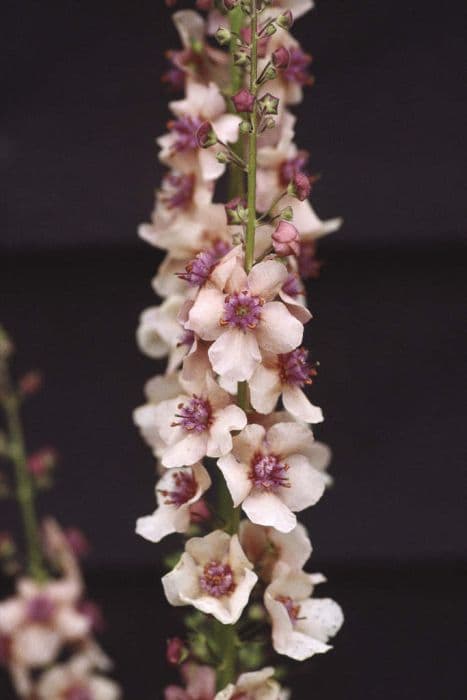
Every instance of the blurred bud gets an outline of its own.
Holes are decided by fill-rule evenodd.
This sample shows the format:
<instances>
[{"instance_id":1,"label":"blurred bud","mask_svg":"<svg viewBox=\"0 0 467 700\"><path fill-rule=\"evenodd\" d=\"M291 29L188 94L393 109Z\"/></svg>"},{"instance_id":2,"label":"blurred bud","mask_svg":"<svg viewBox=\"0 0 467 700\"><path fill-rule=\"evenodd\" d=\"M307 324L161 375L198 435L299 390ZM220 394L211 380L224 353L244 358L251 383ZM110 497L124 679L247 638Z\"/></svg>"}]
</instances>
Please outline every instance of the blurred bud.
<instances>
[{"instance_id":1,"label":"blurred bud","mask_svg":"<svg viewBox=\"0 0 467 700\"><path fill-rule=\"evenodd\" d=\"M272 53L272 62L275 68L279 70L285 69L289 66L290 60L290 53L288 49L283 46L281 46Z\"/></svg>"},{"instance_id":2,"label":"blurred bud","mask_svg":"<svg viewBox=\"0 0 467 700\"><path fill-rule=\"evenodd\" d=\"M105 622L101 607L93 601L89 600L83 600L78 607L78 611L88 619L94 632L101 633L105 630Z\"/></svg>"},{"instance_id":3,"label":"blurred bud","mask_svg":"<svg viewBox=\"0 0 467 700\"><path fill-rule=\"evenodd\" d=\"M287 206L281 211L280 215L281 219L285 220L286 221L292 221L293 219L293 210L291 206Z\"/></svg>"},{"instance_id":4,"label":"blurred bud","mask_svg":"<svg viewBox=\"0 0 467 700\"><path fill-rule=\"evenodd\" d=\"M91 548L88 540L82 531L77 528L72 527L66 529L64 533L69 546L75 556L81 558L87 556L89 553Z\"/></svg>"},{"instance_id":5,"label":"blurred bud","mask_svg":"<svg viewBox=\"0 0 467 700\"><path fill-rule=\"evenodd\" d=\"M215 37L218 43L222 46L227 45L231 40L232 36L230 31L225 27L219 26L215 33Z\"/></svg>"},{"instance_id":6,"label":"blurred bud","mask_svg":"<svg viewBox=\"0 0 467 700\"><path fill-rule=\"evenodd\" d=\"M58 461L58 456L56 451L52 448L44 448L29 456L27 462L28 471L36 477L42 477L48 474L56 465Z\"/></svg>"},{"instance_id":7,"label":"blurred bud","mask_svg":"<svg viewBox=\"0 0 467 700\"><path fill-rule=\"evenodd\" d=\"M289 184L288 189L288 194L297 198L298 200L303 201L309 197L311 190L311 183L310 179L306 174L301 172L298 172L294 174L293 178Z\"/></svg>"},{"instance_id":8,"label":"blurred bud","mask_svg":"<svg viewBox=\"0 0 467 700\"><path fill-rule=\"evenodd\" d=\"M292 11L288 10L278 16L276 20L277 25L282 29L289 30L292 26L294 21Z\"/></svg>"},{"instance_id":9,"label":"blurred bud","mask_svg":"<svg viewBox=\"0 0 467 700\"><path fill-rule=\"evenodd\" d=\"M205 500L201 498L201 499L194 503L190 507L190 519L192 523L197 523L211 520L211 513L207 505Z\"/></svg>"},{"instance_id":10,"label":"blurred bud","mask_svg":"<svg viewBox=\"0 0 467 700\"><path fill-rule=\"evenodd\" d=\"M277 71L271 64L267 66L266 67L257 82L258 85L262 85L267 82L271 80L274 80L277 76Z\"/></svg>"},{"instance_id":11,"label":"blurred bud","mask_svg":"<svg viewBox=\"0 0 467 700\"><path fill-rule=\"evenodd\" d=\"M240 197L236 197L228 202L224 205L228 225L238 225L246 222L248 214L248 211L246 207L246 201Z\"/></svg>"},{"instance_id":12,"label":"blurred bud","mask_svg":"<svg viewBox=\"0 0 467 700\"><path fill-rule=\"evenodd\" d=\"M16 547L13 539L10 533L3 530L0 534L0 558L5 559L10 558L15 555L16 551Z\"/></svg>"},{"instance_id":13,"label":"blurred bud","mask_svg":"<svg viewBox=\"0 0 467 700\"><path fill-rule=\"evenodd\" d=\"M212 9L213 9L213 0L196 0L196 8L202 11L208 11Z\"/></svg>"},{"instance_id":14,"label":"blurred bud","mask_svg":"<svg viewBox=\"0 0 467 700\"><path fill-rule=\"evenodd\" d=\"M12 355L14 351L14 347L13 343L3 327L0 325L0 360L6 360Z\"/></svg>"},{"instance_id":15,"label":"blurred bud","mask_svg":"<svg viewBox=\"0 0 467 700\"><path fill-rule=\"evenodd\" d=\"M218 140L212 125L209 121L204 121L199 127L196 132L196 139L197 143L200 148L208 148L217 143Z\"/></svg>"},{"instance_id":16,"label":"blurred bud","mask_svg":"<svg viewBox=\"0 0 467 700\"><path fill-rule=\"evenodd\" d=\"M224 0L224 4L225 8L229 11L235 8L239 4L239 0Z\"/></svg>"},{"instance_id":17,"label":"blurred bud","mask_svg":"<svg viewBox=\"0 0 467 700\"><path fill-rule=\"evenodd\" d=\"M190 647L192 652L196 659L204 663L209 664L212 660L213 654L211 648L214 644L212 641L211 647L205 635L197 631L190 639Z\"/></svg>"},{"instance_id":18,"label":"blurred bud","mask_svg":"<svg viewBox=\"0 0 467 700\"><path fill-rule=\"evenodd\" d=\"M265 115L278 115L278 108L280 100L274 96L270 93L267 93L258 100L258 111Z\"/></svg>"},{"instance_id":19,"label":"blurred bud","mask_svg":"<svg viewBox=\"0 0 467 700\"><path fill-rule=\"evenodd\" d=\"M252 642L250 643L242 644L239 650L239 658L243 666L248 670L255 670L262 667L265 661L264 644L256 642Z\"/></svg>"},{"instance_id":20,"label":"blurred bud","mask_svg":"<svg viewBox=\"0 0 467 700\"><path fill-rule=\"evenodd\" d=\"M182 640L177 637L167 639L166 656L167 662L172 665L178 665L184 662L187 658L189 653Z\"/></svg>"},{"instance_id":21,"label":"blurred bud","mask_svg":"<svg viewBox=\"0 0 467 700\"><path fill-rule=\"evenodd\" d=\"M270 37L277 32L277 29L274 23L270 23L265 28L262 33L262 35L269 38Z\"/></svg>"},{"instance_id":22,"label":"blurred bud","mask_svg":"<svg viewBox=\"0 0 467 700\"><path fill-rule=\"evenodd\" d=\"M247 51L240 49L234 53L233 58L234 63L236 66L243 67L247 65L251 62L250 56L248 55Z\"/></svg>"},{"instance_id":23,"label":"blurred bud","mask_svg":"<svg viewBox=\"0 0 467 700\"><path fill-rule=\"evenodd\" d=\"M278 256L283 257L290 255L299 255L300 249L300 239L298 231L293 225L286 221L282 220L272 235L272 244L275 252Z\"/></svg>"},{"instance_id":24,"label":"blurred bud","mask_svg":"<svg viewBox=\"0 0 467 700\"><path fill-rule=\"evenodd\" d=\"M262 621L266 619L266 613L264 608L260 603L256 603L251 605L248 609L248 618L252 621L258 622Z\"/></svg>"},{"instance_id":25,"label":"blurred bud","mask_svg":"<svg viewBox=\"0 0 467 700\"><path fill-rule=\"evenodd\" d=\"M255 97L250 91L245 88L243 88L231 98L235 108L237 112L252 112L255 101Z\"/></svg>"},{"instance_id":26,"label":"blurred bud","mask_svg":"<svg viewBox=\"0 0 467 700\"><path fill-rule=\"evenodd\" d=\"M216 158L218 162L222 164L226 164L229 163L229 159L230 160L228 156L225 152L220 151L216 154Z\"/></svg>"},{"instance_id":27,"label":"blurred bud","mask_svg":"<svg viewBox=\"0 0 467 700\"><path fill-rule=\"evenodd\" d=\"M31 396L37 393L41 388L43 384L43 378L41 373L37 371L29 371L20 379L19 384L19 388L20 394L24 397Z\"/></svg>"}]
</instances>

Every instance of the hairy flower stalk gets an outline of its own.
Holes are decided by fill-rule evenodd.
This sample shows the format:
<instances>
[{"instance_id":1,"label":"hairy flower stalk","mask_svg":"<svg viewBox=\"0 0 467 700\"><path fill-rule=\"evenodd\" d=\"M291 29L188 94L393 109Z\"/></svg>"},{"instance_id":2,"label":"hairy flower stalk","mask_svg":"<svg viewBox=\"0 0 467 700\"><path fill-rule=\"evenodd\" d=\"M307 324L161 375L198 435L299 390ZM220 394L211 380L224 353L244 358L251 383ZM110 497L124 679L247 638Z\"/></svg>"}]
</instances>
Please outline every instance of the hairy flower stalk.
<instances>
[{"instance_id":1,"label":"hairy flower stalk","mask_svg":"<svg viewBox=\"0 0 467 700\"><path fill-rule=\"evenodd\" d=\"M9 370L14 349L11 341L0 325L0 405L4 419L0 427L0 455L11 468L12 474L1 474L5 487L1 496L16 501L21 514L26 546L25 556L21 557L9 533L0 533L0 564L4 573L15 577L15 593L0 602L0 664L7 669L17 696L29 700L61 700L65 698L84 698L92 700L119 700L121 694L118 686L102 674L110 669L111 663L93 638L101 619L99 607L84 598L84 586L77 558L88 550L87 540L76 527L64 532L50 516L40 523L36 512L36 497L41 489L50 487L56 456L54 449L45 448L31 455L27 455L21 419L22 402L38 390L41 382L38 373L29 373L15 383Z\"/></svg>"},{"instance_id":2,"label":"hairy flower stalk","mask_svg":"<svg viewBox=\"0 0 467 700\"><path fill-rule=\"evenodd\" d=\"M330 448L315 440L311 426L324 420L321 409L311 403L305 391L317 376L317 364L302 345L304 326L312 317L306 306L304 279L320 269L315 255L317 239L340 226L340 220L320 221L307 199L317 178L306 171L308 155L293 142L295 119L289 108L301 100L303 87L313 83L307 69L311 61L290 33L294 11L303 14L313 3L290 0L228 0L196 4L209 13L206 19L191 9L173 14L184 49L169 54L178 70L174 84L185 89L185 98L169 103L178 125L198 125L190 129L172 126L159 140L161 161L170 169L162 191L158 193L151 223L140 226L140 236L166 254L152 285L164 302L143 312L137 334L139 347L152 358L168 357L166 373L146 383L146 403L135 410L134 420L157 460L160 478L156 486L157 510L137 521L137 533L154 543L171 533L180 533L182 547L161 581L169 604L196 609L185 617L186 639L171 636L168 642L168 662L179 665L183 686L167 686L164 699L225 700L232 698L283 700L289 695L274 678L277 653L301 661L331 648L328 643L342 624L342 613L336 602L311 595L324 576L302 571L311 553L310 539L296 515L317 502L332 481L326 472L330 459ZM229 203L215 203L216 184L228 168ZM213 49L208 38L212 30L222 49ZM221 25L215 31L220 9L223 13Z\"/></svg>"}]
</instances>

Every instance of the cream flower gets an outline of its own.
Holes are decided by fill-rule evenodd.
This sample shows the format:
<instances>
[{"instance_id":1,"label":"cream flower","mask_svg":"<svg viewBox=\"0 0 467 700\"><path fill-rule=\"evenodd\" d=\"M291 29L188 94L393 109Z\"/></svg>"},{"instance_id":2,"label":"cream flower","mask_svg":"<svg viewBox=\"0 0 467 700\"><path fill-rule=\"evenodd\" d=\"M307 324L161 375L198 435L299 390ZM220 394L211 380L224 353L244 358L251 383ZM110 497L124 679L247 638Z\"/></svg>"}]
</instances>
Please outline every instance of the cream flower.
<instances>
[{"instance_id":1,"label":"cream flower","mask_svg":"<svg viewBox=\"0 0 467 700\"><path fill-rule=\"evenodd\" d=\"M160 436L158 428L155 422L155 413L157 405L162 402L175 398L184 390L177 373L173 373L166 375L158 375L146 382L145 388L145 392L147 403L135 409L133 413L133 419L135 424L139 429L142 436L145 441L153 450L154 454L158 457L165 444Z\"/></svg>"},{"instance_id":2,"label":"cream flower","mask_svg":"<svg viewBox=\"0 0 467 700\"><path fill-rule=\"evenodd\" d=\"M34 668L48 665L54 661L64 643L79 641L86 638L90 630L90 620L76 610L76 605L81 594L81 587L79 582L69 579L54 580L41 584L29 579L23 578L17 582L17 594L0 604L0 636L10 638L10 654L13 662L21 666Z\"/></svg>"},{"instance_id":3,"label":"cream flower","mask_svg":"<svg viewBox=\"0 0 467 700\"><path fill-rule=\"evenodd\" d=\"M239 539L242 547L247 557L254 565L257 572L264 581L269 582L278 568L285 564L291 568L300 570L312 554L312 546L305 527L299 523L290 533L282 533L271 527L262 527L244 519L240 524L239 531Z\"/></svg>"},{"instance_id":4,"label":"cream flower","mask_svg":"<svg viewBox=\"0 0 467 700\"><path fill-rule=\"evenodd\" d=\"M137 534L152 542L158 542L167 535L176 532L182 533L187 531L190 525L190 509L193 504L199 501L202 495L211 485L211 480L207 471L202 464L196 464L191 467L168 470L156 484L156 496L158 503L158 507L151 515L142 517L137 520L136 529Z\"/></svg>"},{"instance_id":5,"label":"cream flower","mask_svg":"<svg viewBox=\"0 0 467 700\"><path fill-rule=\"evenodd\" d=\"M218 460L218 465L224 476L235 506L241 505L248 518L256 524L273 527L281 532L290 532L295 528L297 521L295 514L316 503L322 496L325 486L325 481L321 472L314 467L303 453L313 440L313 435L306 426L296 423L277 423L267 431L263 426L255 424L248 425L242 432L233 439L232 452Z\"/></svg>"},{"instance_id":6,"label":"cream flower","mask_svg":"<svg viewBox=\"0 0 467 700\"><path fill-rule=\"evenodd\" d=\"M264 602L271 618L273 647L278 652L299 661L309 658L317 653L324 653L332 648L327 642L337 633L343 622L343 614L339 605L330 599L315 599L311 597L315 585L325 580L321 574L309 574L283 566L282 569L265 591Z\"/></svg>"},{"instance_id":7,"label":"cream flower","mask_svg":"<svg viewBox=\"0 0 467 700\"><path fill-rule=\"evenodd\" d=\"M278 399L282 395L282 401L285 409L297 419L310 423L318 423L323 421L323 415L321 409L310 402L302 390L304 386L312 382L311 378L316 372L313 367L307 362L308 352L305 348L298 348L289 353L278 355L267 354L263 355L263 363L257 367L249 382L251 403L256 411L266 414L271 413L275 409Z\"/></svg>"},{"instance_id":8,"label":"cream flower","mask_svg":"<svg viewBox=\"0 0 467 700\"><path fill-rule=\"evenodd\" d=\"M230 683L225 689L217 693L214 700L229 700L233 699L250 700L285 700L288 696L287 691L283 690L277 682L273 680L274 670L272 667L267 667L261 670L240 675L235 685Z\"/></svg>"},{"instance_id":9,"label":"cream flower","mask_svg":"<svg viewBox=\"0 0 467 700\"><path fill-rule=\"evenodd\" d=\"M170 467L190 466L206 456L215 458L228 453L232 446L231 431L240 430L247 424L245 412L233 403L228 393L221 389L211 376L207 375L204 386L191 395L180 394L176 398L161 402L152 411L155 430L164 444L160 452L162 466ZM155 440L155 448L158 455L159 441Z\"/></svg>"},{"instance_id":10,"label":"cream flower","mask_svg":"<svg viewBox=\"0 0 467 700\"><path fill-rule=\"evenodd\" d=\"M186 99L172 102L168 105L177 118L169 123L170 132L157 139L161 148L160 161L184 173L199 173L201 178L205 181L215 180L221 176L225 169L225 165L217 161L216 155L220 147L216 144L208 148L202 149L198 147L196 135L198 129L204 121L209 121L218 137L221 141L235 143L238 137L238 127L241 120L238 116L226 113L226 104L218 86L211 82L207 86L188 80L186 88Z\"/></svg>"},{"instance_id":11,"label":"cream flower","mask_svg":"<svg viewBox=\"0 0 467 700\"><path fill-rule=\"evenodd\" d=\"M192 605L204 613L212 615L223 624L234 624L239 618L248 601L250 593L258 578L252 570L252 565L246 557L239 543L237 534L231 537L223 531L217 530L204 537L191 539L186 543L185 551L175 569L161 579L168 602L175 606Z\"/></svg>"},{"instance_id":12,"label":"cream flower","mask_svg":"<svg viewBox=\"0 0 467 700\"><path fill-rule=\"evenodd\" d=\"M178 318L185 300L184 296L174 295L167 299L159 306L151 307L142 312L136 335L138 346L143 353L154 359L158 359L169 356L167 371L172 372L180 365L189 348L183 341L185 335L184 330Z\"/></svg>"},{"instance_id":13,"label":"cream flower","mask_svg":"<svg viewBox=\"0 0 467 700\"><path fill-rule=\"evenodd\" d=\"M88 658L84 655L77 655L66 663L57 665L46 671L40 679L37 686L37 700L119 700L121 693L116 683L94 672Z\"/></svg>"},{"instance_id":14,"label":"cream flower","mask_svg":"<svg viewBox=\"0 0 467 700\"><path fill-rule=\"evenodd\" d=\"M273 301L288 275L284 265L272 259L256 264L247 276L239 264L227 284L225 293L213 285L201 289L189 313L185 328L192 330L205 340L214 341L209 350L209 356L213 369L228 382L249 380L261 359L260 348L271 352L280 353L290 352L300 344L303 336L303 324L290 314L286 306L281 301Z\"/></svg>"}]
</instances>

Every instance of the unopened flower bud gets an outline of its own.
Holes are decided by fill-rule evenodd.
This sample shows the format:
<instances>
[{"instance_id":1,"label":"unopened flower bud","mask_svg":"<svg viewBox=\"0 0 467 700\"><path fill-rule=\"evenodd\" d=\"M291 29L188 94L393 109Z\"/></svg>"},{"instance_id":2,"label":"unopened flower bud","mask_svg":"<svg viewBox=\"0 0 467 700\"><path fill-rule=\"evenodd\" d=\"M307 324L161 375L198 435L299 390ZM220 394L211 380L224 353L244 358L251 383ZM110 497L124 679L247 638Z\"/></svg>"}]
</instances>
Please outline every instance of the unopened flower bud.
<instances>
[{"instance_id":1,"label":"unopened flower bud","mask_svg":"<svg viewBox=\"0 0 467 700\"><path fill-rule=\"evenodd\" d=\"M266 613L264 607L260 603L256 603L251 605L248 609L248 618L253 621L258 622L262 621L266 619Z\"/></svg>"},{"instance_id":2,"label":"unopened flower bud","mask_svg":"<svg viewBox=\"0 0 467 700\"><path fill-rule=\"evenodd\" d=\"M286 220L284 221L289 221L293 220L293 216L294 216L292 207L291 206L287 206L282 210L280 215L281 219Z\"/></svg>"},{"instance_id":3,"label":"unopened flower bud","mask_svg":"<svg viewBox=\"0 0 467 700\"><path fill-rule=\"evenodd\" d=\"M213 9L213 0L196 0L196 8L203 11L208 11Z\"/></svg>"},{"instance_id":4,"label":"unopened flower bud","mask_svg":"<svg viewBox=\"0 0 467 700\"><path fill-rule=\"evenodd\" d=\"M286 221L282 220L272 235L272 244L275 252L278 256L283 257L290 255L298 255L300 251L300 240L298 231L293 225Z\"/></svg>"},{"instance_id":5,"label":"unopened flower bud","mask_svg":"<svg viewBox=\"0 0 467 700\"><path fill-rule=\"evenodd\" d=\"M267 93L258 100L258 111L265 115L278 115L279 98L275 97L271 93Z\"/></svg>"},{"instance_id":6,"label":"unopened flower bud","mask_svg":"<svg viewBox=\"0 0 467 700\"><path fill-rule=\"evenodd\" d=\"M225 8L229 11L233 9L239 4L239 0L224 0L224 4Z\"/></svg>"},{"instance_id":7,"label":"unopened flower bud","mask_svg":"<svg viewBox=\"0 0 467 700\"><path fill-rule=\"evenodd\" d=\"M270 23L264 30L262 33L262 36L269 37L270 37L277 32L277 29L274 23Z\"/></svg>"},{"instance_id":8,"label":"unopened flower bud","mask_svg":"<svg viewBox=\"0 0 467 700\"><path fill-rule=\"evenodd\" d=\"M274 118L270 116L265 119L263 123L262 131L275 128L276 124Z\"/></svg>"},{"instance_id":9,"label":"unopened flower bud","mask_svg":"<svg viewBox=\"0 0 467 700\"><path fill-rule=\"evenodd\" d=\"M180 664L186 659L188 655L188 651L184 645L183 641L177 637L167 639L166 658L168 663L175 666Z\"/></svg>"},{"instance_id":10,"label":"unopened flower bud","mask_svg":"<svg viewBox=\"0 0 467 700\"><path fill-rule=\"evenodd\" d=\"M83 532L77 528L68 528L65 532L65 536L68 543L72 551L76 556L80 558L84 557L88 555L90 550L90 544Z\"/></svg>"},{"instance_id":11,"label":"unopened flower bud","mask_svg":"<svg viewBox=\"0 0 467 700\"><path fill-rule=\"evenodd\" d=\"M292 26L294 21L292 11L288 10L278 16L276 20L277 25L282 29L289 30Z\"/></svg>"},{"instance_id":12,"label":"unopened flower bud","mask_svg":"<svg viewBox=\"0 0 467 700\"><path fill-rule=\"evenodd\" d=\"M230 31L224 26L219 26L215 33L215 37L218 43L222 46L227 45L230 41L232 36Z\"/></svg>"},{"instance_id":13,"label":"unopened flower bud","mask_svg":"<svg viewBox=\"0 0 467 700\"><path fill-rule=\"evenodd\" d=\"M243 120L240 122L239 129L240 133L244 135L251 133L252 128L250 122L246 121L247 120Z\"/></svg>"},{"instance_id":14,"label":"unopened flower bud","mask_svg":"<svg viewBox=\"0 0 467 700\"><path fill-rule=\"evenodd\" d=\"M241 224L246 221L248 215L248 211L246 207L246 202L240 197L236 197L225 204L225 209L227 220L228 225L237 225Z\"/></svg>"},{"instance_id":15,"label":"unopened flower bud","mask_svg":"<svg viewBox=\"0 0 467 700\"><path fill-rule=\"evenodd\" d=\"M205 500L202 498L190 506L190 523L198 523L208 521L211 519L211 513L207 505Z\"/></svg>"},{"instance_id":16,"label":"unopened flower bud","mask_svg":"<svg viewBox=\"0 0 467 700\"><path fill-rule=\"evenodd\" d=\"M208 121L204 121L199 127L196 132L196 139L197 143L200 148L208 148L217 143L217 137L211 123Z\"/></svg>"},{"instance_id":17,"label":"unopened flower bud","mask_svg":"<svg viewBox=\"0 0 467 700\"><path fill-rule=\"evenodd\" d=\"M229 162L229 158L227 154L225 152L221 151L219 151L218 153L217 151L216 157L217 161L222 164L226 164Z\"/></svg>"},{"instance_id":18,"label":"unopened flower bud","mask_svg":"<svg viewBox=\"0 0 467 700\"><path fill-rule=\"evenodd\" d=\"M298 200L303 201L309 197L311 190L311 184L310 179L304 172L298 172L294 174L293 178L290 182L288 188L288 194L297 198Z\"/></svg>"},{"instance_id":19,"label":"unopened flower bud","mask_svg":"<svg viewBox=\"0 0 467 700\"><path fill-rule=\"evenodd\" d=\"M29 456L27 463L28 471L34 476L39 478L45 476L52 469L56 466L58 459L56 451L51 448L44 448Z\"/></svg>"},{"instance_id":20,"label":"unopened flower bud","mask_svg":"<svg viewBox=\"0 0 467 700\"><path fill-rule=\"evenodd\" d=\"M23 397L28 396L34 395L41 388L43 381L42 376L39 372L35 371L30 371L25 374L19 381L19 391Z\"/></svg>"},{"instance_id":21,"label":"unopened flower bud","mask_svg":"<svg viewBox=\"0 0 467 700\"><path fill-rule=\"evenodd\" d=\"M233 56L233 60L235 65L241 67L247 66L251 61L250 57L247 52L248 51L243 50L239 50L235 52Z\"/></svg>"},{"instance_id":22,"label":"unopened flower bud","mask_svg":"<svg viewBox=\"0 0 467 700\"><path fill-rule=\"evenodd\" d=\"M237 112L252 112L255 101L255 97L247 88L243 88L232 97L232 101Z\"/></svg>"},{"instance_id":23,"label":"unopened flower bud","mask_svg":"<svg viewBox=\"0 0 467 700\"><path fill-rule=\"evenodd\" d=\"M258 85L262 85L267 82L271 80L274 80L277 76L277 72L273 65L268 65L263 72L257 82Z\"/></svg>"},{"instance_id":24,"label":"unopened flower bud","mask_svg":"<svg viewBox=\"0 0 467 700\"><path fill-rule=\"evenodd\" d=\"M290 54L289 50L285 47L281 46L272 53L272 62L275 68L279 70L285 69L289 66L290 60Z\"/></svg>"}]
</instances>

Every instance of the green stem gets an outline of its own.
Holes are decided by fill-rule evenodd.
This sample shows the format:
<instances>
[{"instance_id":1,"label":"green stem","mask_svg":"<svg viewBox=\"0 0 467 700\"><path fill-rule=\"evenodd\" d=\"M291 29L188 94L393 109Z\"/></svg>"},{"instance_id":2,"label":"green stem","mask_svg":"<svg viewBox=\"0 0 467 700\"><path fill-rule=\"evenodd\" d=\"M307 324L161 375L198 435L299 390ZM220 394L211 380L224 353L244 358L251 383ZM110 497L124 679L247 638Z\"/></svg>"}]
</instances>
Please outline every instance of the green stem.
<instances>
[{"instance_id":1,"label":"green stem","mask_svg":"<svg viewBox=\"0 0 467 700\"><path fill-rule=\"evenodd\" d=\"M248 216L245 241L245 269L248 274L254 263L255 230L256 226L256 170L257 148L257 120L256 105L254 105L251 115L251 128L248 139L248 164L247 187L247 198ZM258 60L257 35L257 17L256 0L251 0L250 4L251 12L251 61L250 84L250 91L256 98L258 87L257 82Z\"/></svg>"},{"instance_id":2,"label":"green stem","mask_svg":"<svg viewBox=\"0 0 467 700\"><path fill-rule=\"evenodd\" d=\"M9 438L9 453L15 469L16 489L16 497L22 517L27 549L27 567L29 575L37 581L43 581L47 579L47 574L44 565L40 542L39 529L34 499L34 488L27 467L27 460L24 436L20 418L20 403L18 397L11 388L7 377L5 383L8 388L2 399L2 403L7 423Z\"/></svg>"}]
</instances>

